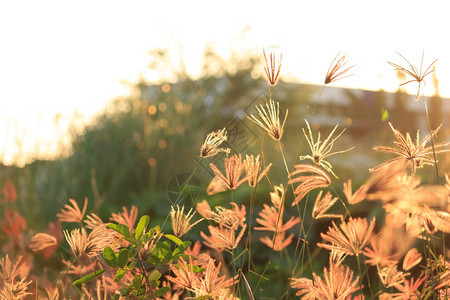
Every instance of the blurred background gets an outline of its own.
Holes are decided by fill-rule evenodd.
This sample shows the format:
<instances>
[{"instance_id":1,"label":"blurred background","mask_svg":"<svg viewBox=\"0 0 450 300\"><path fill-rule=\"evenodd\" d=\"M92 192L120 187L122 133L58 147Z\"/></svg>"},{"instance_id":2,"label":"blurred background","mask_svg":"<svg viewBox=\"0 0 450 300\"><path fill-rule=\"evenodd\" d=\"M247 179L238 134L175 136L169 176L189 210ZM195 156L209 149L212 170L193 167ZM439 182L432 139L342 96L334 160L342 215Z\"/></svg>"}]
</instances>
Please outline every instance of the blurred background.
<instances>
[{"instance_id":1,"label":"blurred background","mask_svg":"<svg viewBox=\"0 0 450 300\"><path fill-rule=\"evenodd\" d=\"M443 0L426 4L422 1L379 1L369 4L358 1L302 1L294 5L287 1L261 1L255 2L229 1L224 5L203 1L127 1L81 1L71 4L54 1L0 3L0 185L11 179L17 191L18 199L14 204L26 218L30 228L45 228L70 197L80 201L88 196L90 209L99 213L104 218L126 206L138 205L141 214L149 213L157 219L166 216L183 183L198 163L188 196L200 200L207 196L204 191L212 176L208 163L224 164L221 158L198 162L199 149L208 132L227 127L231 150L244 154L259 154L262 148L267 158L274 163L273 178L285 181L279 153L263 132L246 118L256 105L268 100L268 85L264 77L261 48L268 45L279 45L283 52L283 64L279 83L272 91L272 98L280 102L283 111L289 109L284 145L288 161L293 162L299 146L302 152L309 151L302 135L303 119L309 118L314 128L328 133L335 124L348 129L335 146L337 151L355 145L357 149L330 160L339 177L361 183L369 176L368 169L391 157L371 150L374 145L391 145L394 137L386 122L390 121L402 132L429 134L422 101L414 101L418 84L398 85L410 78L401 78L386 61L405 65L396 50L418 67L424 51L423 66L427 67L436 57L435 72L428 77L424 90L430 109L432 127L445 123L438 140L449 140L450 132L450 46L445 37L447 25ZM346 55L354 75L327 86L319 97L325 75L333 59L339 53ZM449 157L442 154L439 167L443 170L449 170ZM250 192L244 189L235 196L245 202ZM259 190L266 200L270 187L266 185ZM219 195L210 198L215 204L227 200ZM422 172L425 182L432 167Z\"/></svg>"}]
</instances>

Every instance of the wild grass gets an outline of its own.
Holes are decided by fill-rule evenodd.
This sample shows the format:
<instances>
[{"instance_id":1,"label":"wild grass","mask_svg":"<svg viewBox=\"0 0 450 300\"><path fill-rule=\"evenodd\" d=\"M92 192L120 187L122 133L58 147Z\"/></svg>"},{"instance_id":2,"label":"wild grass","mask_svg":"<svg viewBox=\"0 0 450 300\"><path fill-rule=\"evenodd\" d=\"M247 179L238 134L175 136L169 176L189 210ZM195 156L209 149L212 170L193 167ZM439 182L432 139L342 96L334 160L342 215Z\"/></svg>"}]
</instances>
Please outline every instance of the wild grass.
<instances>
[{"instance_id":1,"label":"wild grass","mask_svg":"<svg viewBox=\"0 0 450 300\"><path fill-rule=\"evenodd\" d=\"M447 299L450 295L450 269L448 237L450 230L450 172L437 158L448 159L449 142L435 142L440 127L414 143L409 134L381 122L394 136L386 140L390 145L373 148L399 157L383 157L365 178L359 178L334 165L339 158L345 162L357 154L358 148L344 143L348 130L333 136L339 124L323 126L310 119L316 112L316 105L306 116L296 116L288 102L278 98L281 93L281 55L278 48L267 48L263 53L268 92L256 106L256 111L246 110L246 118L236 119L256 134L254 144L240 151L235 132L228 123L213 120L215 128L202 134L202 141L189 134L210 125L202 117L211 109L221 112L220 104L209 107L202 101L183 102L169 86L162 89L162 101L158 104L147 100L143 90L131 103L121 102L122 111L110 115L75 140L73 156L66 160L70 181L59 183L67 185L62 203L53 204L53 210L39 207L24 218L22 214L24 202L14 186L24 185L14 177L4 181L0 202L3 217L0 238L3 254L0 260L0 298L7 299L368 299ZM186 150L195 162L172 191L176 197L164 197L156 191L173 186L166 184L186 157ZM345 56L337 55L325 76L325 85L344 78L351 67L341 70L347 62ZM413 70L408 74L421 84L430 67L423 74L407 62ZM444 171L431 179L425 171L433 166ZM37 220L36 214L52 210L54 216ZM205 98L205 91L194 90L192 97ZM209 178L206 184L197 186L196 177ZM191 89L195 89L198 83L184 82ZM48 170L61 170L63 165L53 162L57 166ZM35 195L35 205L45 195ZM204 190L199 198L196 187ZM401 71L408 70L390 63ZM297 133L288 135L294 127ZM132 155L137 148L139 155Z\"/></svg>"}]
</instances>

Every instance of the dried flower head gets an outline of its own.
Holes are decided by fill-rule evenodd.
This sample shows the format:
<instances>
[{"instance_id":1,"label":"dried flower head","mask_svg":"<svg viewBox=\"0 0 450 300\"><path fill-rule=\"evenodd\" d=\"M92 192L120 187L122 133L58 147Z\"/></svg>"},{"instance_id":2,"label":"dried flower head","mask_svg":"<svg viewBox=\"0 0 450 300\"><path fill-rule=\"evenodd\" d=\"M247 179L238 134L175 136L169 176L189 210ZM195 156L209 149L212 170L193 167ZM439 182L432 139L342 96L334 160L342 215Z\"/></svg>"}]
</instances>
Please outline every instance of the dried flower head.
<instances>
[{"instance_id":1,"label":"dried flower head","mask_svg":"<svg viewBox=\"0 0 450 300\"><path fill-rule=\"evenodd\" d=\"M413 248L409 250L406 255L403 262L403 269L407 271L409 270L418 264L422 260L422 256L418 251L416 248Z\"/></svg>"},{"instance_id":2,"label":"dried flower head","mask_svg":"<svg viewBox=\"0 0 450 300\"><path fill-rule=\"evenodd\" d=\"M170 214L172 222L172 226L174 233L177 237L181 237L182 236L191 230L191 228L204 219L201 219L191 224L190 221L195 214L195 212L192 213L192 207L185 215L184 210L184 205L180 208L177 204L177 208L176 211L172 205Z\"/></svg>"},{"instance_id":3,"label":"dried flower head","mask_svg":"<svg viewBox=\"0 0 450 300\"><path fill-rule=\"evenodd\" d=\"M278 209L282 206L284 200L285 194L285 190L283 185L281 184L278 186L274 186L274 191L272 192L270 192L271 201L274 206Z\"/></svg>"},{"instance_id":4,"label":"dried flower head","mask_svg":"<svg viewBox=\"0 0 450 300\"><path fill-rule=\"evenodd\" d=\"M213 195L217 193L223 192L227 190L227 187L223 181L220 177L216 175L211 181L208 186L206 190L207 194L209 195Z\"/></svg>"},{"instance_id":5,"label":"dried flower head","mask_svg":"<svg viewBox=\"0 0 450 300\"><path fill-rule=\"evenodd\" d=\"M86 217L86 220L84 220L84 224L85 223L87 228L92 229L97 228L95 227L101 226L105 224L100 218L99 216L94 213L92 213Z\"/></svg>"},{"instance_id":6,"label":"dried flower head","mask_svg":"<svg viewBox=\"0 0 450 300\"><path fill-rule=\"evenodd\" d=\"M225 157L225 175L212 163L210 163L210 167L218 178L220 178L224 185L230 190L234 190L247 180L248 180L249 176L248 175L242 178L240 178L243 171L245 167L243 163L241 155L234 155L231 157Z\"/></svg>"},{"instance_id":7,"label":"dried flower head","mask_svg":"<svg viewBox=\"0 0 450 300\"><path fill-rule=\"evenodd\" d=\"M370 247L365 247L364 254L367 258L366 263L373 266L381 266L383 267L399 263L395 258L399 254L395 252L393 253L391 252L397 250L389 245L391 244L387 245L389 240L383 239L383 236L380 235L370 241Z\"/></svg>"},{"instance_id":8,"label":"dried flower head","mask_svg":"<svg viewBox=\"0 0 450 300\"><path fill-rule=\"evenodd\" d=\"M401 292L398 293L393 293L392 296L396 299L421 299L422 294L419 290L420 285L427 279L427 276L422 273L417 279L412 278L408 281L404 275L402 278L403 284L399 283L400 284L396 284L393 286Z\"/></svg>"},{"instance_id":9,"label":"dried flower head","mask_svg":"<svg viewBox=\"0 0 450 300\"><path fill-rule=\"evenodd\" d=\"M251 114L248 118L259 126L266 131L271 138L275 140L281 140L283 133L283 128L287 118L288 112L287 109L285 114L284 121L280 124L279 109L279 102L275 102L269 98L269 103L266 103L265 107L261 104L255 106L260 118L259 120L255 115Z\"/></svg>"},{"instance_id":10,"label":"dried flower head","mask_svg":"<svg viewBox=\"0 0 450 300\"><path fill-rule=\"evenodd\" d=\"M401 271L397 271L397 267L394 263L394 265L390 265L381 269L377 266L379 277L384 286L388 288L395 286L397 284L401 283L403 280L403 276L407 275L410 273L406 273L406 274Z\"/></svg>"},{"instance_id":11,"label":"dried flower head","mask_svg":"<svg viewBox=\"0 0 450 300\"><path fill-rule=\"evenodd\" d=\"M246 210L243 204L240 210L239 207L235 202L231 202L233 209L227 209L223 207L219 206L215 206L215 211L210 211L208 219L212 220L222 226L229 228L237 229L238 226L243 226L245 222L246 216Z\"/></svg>"},{"instance_id":12,"label":"dried flower head","mask_svg":"<svg viewBox=\"0 0 450 300\"><path fill-rule=\"evenodd\" d=\"M435 137L437 133L441 128L442 124L421 141L419 137L419 129L417 132L416 141L414 144L408 132L405 136L396 129L389 123L396 139L394 147L384 146L378 146L374 147L375 150L385 152L396 154L398 157L389 160L374 168L370 169L371 172L375 171L384 166L398 161L402 161L406 164L411 162L412 174L415 174L417 168L421 168L425 165L434 165L434 160L432 157L433 151L436 154L450 151L450 149L442 149L450 144L446 142L434 144L434 151L432 146L425 146L431 139L433 134Z\"/></svg>"},{"instance_id":13,"label":"dried flower head","mask_svg":"<svg viewBox=\"0 0 450 300\"><path fill-rule=\"evenodd\" d=\"M315 219L326 218L337 218L342 217L342 215L336 214L326 214L326 213L334 204L338 199L337 197L332 197L331 192L327 192L322 198L322 192L324 191L320 191L316 198L312 213L312 217Z\"/></svg>"},{"instance_id":14,"label":"dried flower head","mask_svg":"<svg viewBox=\"0 0 450 300\"><path fill-rule=\"evenodd\" d=\"M290 234L290 235L286 237L286 232L284 231L282 232L277 232L274 237L265 236L260 238L260 241L268 247L278 252L283 250L288 246L290 245L293 239L294 234Z\"/></svg>"},{"instance_id":15,"label":"dried flower head","mask_svg":"<svg viewBox=\"0 0 450 300\"><path fill-rule=\"evenodd\" d=\"M258 214L260 218L256 218L257 223L258 223L262 226L256 227L253 229L257 230L270 231L279 233L284 232L288 230L300 222L300 218L298 217L294 218L293 215L285 224L283 221L283 210L279 210L279 208L273 206L269 206L265 203L263 210Z\"/></svg>"},{"instance_id":16,"label":"dried flower head","mask_svg":"<svg viewBox=\"0 0 450 300\"><path fill-rule=\"evenodd\" d=\"M28 285L33 281L26 281L24 274L24 269L28 267L26 262L23 261L23 256L18 257L14 264L10 259L7 253L5 257L0 259L0 299L25 299L25 297L31 293L27 292ZM17 277L23 278L19 281Z\"/></svg>"},{"instance_id":17,"label":"dried flower head","mask_svg":"<svg viewBox=\"0 0 450 300\"><path fill-rule=\"evenodd\" d=\"M250 187L255 187L260 180L266 175L272 165L272 163L268 163L270 164L262 171L261 170L261 164L260 155L256 156L256 159L253 155L247 156L249 155L246 155L246 159L244 161L245 171L248 177L248 183Z\"/></svg>"},{"instance_id":18,"label":"dried flower head","mask_svg":"<svg viewBox=\"0 0 450 300\"><path fill-rule=\"evenodd\" d=\"M84 253L85 254L90 257L96 256L100 252L106 247L109 246L113 247L113 249L119 247L113 244L115 233L104 225L105 226L97 226L88 236L85 228L77 228L71 231L65 230L64 233L65 238L71 249L73 254L77 257L81 257Z\"/></svg>"},{"instance_id":19,"label":"dried flower head","mask_svg":"<svg viewBox=\"0 0 450 300\"><path fill-rule=\"evenodd\" d=\"M194 265L192 260L192 256L189 256L189 264L181 256L176 265L174 264L170 264L170 269L173 275L174 276L167 276L168 280L178 286L184 289L193 289L195 284L194 278L197 278L200 274L194 272Z\"/></svg>"},{"instance_id":20,"label":"dried flower head","mask_svg":"<svg viewBox=\"0 0 450 300\"><path fill-rule=\"evenodd\" d=\"M321 237L331 244L318 243L318 246L322 247L328 250L338 250L350 255L359 255L370 240L373 231L375 226L375 218L372 219L369 225L366 219L358 218L350 218L347 223L343 223L338 227L334 221L332 221L332 227L329 227L328 232L325 234L321 233Z\"/></svg>"},{"instance_id":21,"label":"dried flower head","mask_svg":"<svg viewBox=\"0 0 450 300\"><path fill-rule=\"evenodd\" d=\"M85 198L83 209L82 212L80 209L76 201L72 199L68 199L72 205L73 206L71 206L67 204L64 206L66 208L61 210L61 211L62 212L57 214L58 219L62 222L67 222L82 223L87 207L88 200L89 199Z\"/></svg>"},{"instance_id":22,"label":"dried flower head","mask_svg":"<svg viewBox=\"0 0 450 300\"><path fill-rule=\"evenodd\" d=\"M279 46L273 46L275 45L263 48L262 53L263 51L263 57L265 65L264 68L267 78L271 86L275 86L277 84L279 75L281 70L282 62L282 53Z\"/></svg>"},{"instance_id":23,"label":"dried flower head","mask_svg":"<svg viewBox=\"0 0 450 300\"><path fill-rule=\"evenodd\" d=\"M129 212L125 206L123 208L123 212L121 213L112 213L110 220L115 222L119 224L123 224L127 226L131 229L134 228L134 225L137 219L138 213L138 208L134 205L133 204Z\"/></svg>"},{"instance_id":24,"label":"dried flower head","mask_svg":"<svg viewBox=\"0 0 450 300\"><path fill-rule=\"evenodd\" d=\"M321 135L319 131L317 137L317 142L314 142L314 138L309 124L307 120L305 120L308 130L308 135L303 127L302 130L311 150L311 155L301 156L299 158L300 160L309 159L315 163L315 164L319 165L332 174L337 178L338 178L332 170L332 165L328 162L323 159L333 155L346 152L355 148L353 147L341 151L331 152L333 146L335 141L345 132L345 128L334 138L332 138L333 135L338 126L336 125L325 140L321 142Z\"/></svg>"},{"instance_id":25,"label":"dried flower head","mask_svg":"<svg viewBox=\"0 0 450 300\"><path fill-rule=\"evenodd\" d=\"M292 206L296 205L304 196L312 190L318 188L323 188L328 187L331 183L331 179L329 175L323 170L318 167L311 165L302 164L298 164L294 166L295 170L291 172L289 176L291 178L287 184L300 183L296 188L294 192L296 196L295 200L293 201Z\"/></svg>"},{"instance_id":26,"label":"dried flower head","mask_svg":"<svg viewBox=\"0 0 450 300\"><path fill-rule=\"evenodd\" d=\"M224 152L229 155L230 149L228 148L219 148L219 147L223 142L227 140L227 132L224 127L222 130L215 131L208 134L201 148L200 152L200 156L201 158L205 158L214 156L220 152Z\"/></svg>"},{"instance_id":27,"label":"dried flower head","mask_svg":"<svg viewBox=\"0 0 450 300\"><path fill-rule=\"evenodd\" d=\"M333 60L328 70L324 81L325 85L338 80L348 77L353 75L353 74L342 76L346 73L352 68L356 65L354 65L346 68L341 71L341 70L349 61L345 61L346 57L345 55L341 56L338 60L338 58L340 54L339 52Z\"/></svg>"},{"instance_id":28,"label":"dried flower head","mask_svg":"<svg viewBox=\"0 0 450 300\"><path fill-rule=\"evenodd\" d=\"M7 202L13 202L17 200L17 193L15 188L14 185L11 180L8 179L5 183L2 190L4 196Z\"/></svg>"},{"instance_id":29,"label":"dried flower head","mask_svg":"<svg viewBox=\"0 0 450 300\"><path fill-rule=\"evenodd\" d=\"M387 202L396 200L403 194L409 192L417 186L404 178L406 178L405 166L402 162L397 162L392 164L383 166L376 171L366 182L366 198L369 200L379 200Z\"/></svg>"},{"instance_id":30,"label":"dried flower head","mask_svg":"<svg viewBox=\"0 0 450 300\"><path fill-rule=\"evenodd\" d=\"M29 246L31 250L35 252L43 250L49 247L51 247L57 245L57 240L54 236L44 233L37 233L31 238Z\"/></svg>"},{"instance_id":31,"label":"dried flower head","mask_svg":"<svg viewBox=\"0 0 450 300\"><path fill-rule=\"evenodd\" d=\"M349 204L353 205L358 203L364 200L366 197L367 188L368 188L366 184L361 185L353 194L352 190L352 182L350 178L347 183L343 183L344 188L343 192Z\"/></svg>"},{"instance_id":32,"label":"dried flower head","mask_svg":"<svg viewBox=\"0 0 450 300\"><path fill-rule=\"evenodd\" d=\"M208 236L201 231L200 234L204 240L204 244L209 247L213 248L220 252L224 250L231 251L237 247L245 232L246 226L244 223L244 225L238 234L236 236L237 230L232 229L222 226L217 227L209 225L208 228L211 236Z\"/></svg>"},{"instance_id":33,"label":"dried flower head","mask_svg":"<svg viewBox=\"0 0 450 300\"><path fill-rule=\"evenodd\" d=\"M324 268L324 279L321 278L314 273L313 274L313 281L301 278L298 279L294 278L291 279L291 287L300 290L295 295L304 295L301 299L316 299L327 300L338 299L342 300L346 299L352 292L356 291L358 287L359 275L353 280L353 272L349 267L342 265L331 265L329 269Z\"/></svg>"},{"instance_id":34,"label":"dried flower head","mask_svg":"<svg viewBox=\"0 0 450 300\"><path fill-rule=\"evenodd\" d=\"M210 219L210 216L212 211L207 201L206 200L202 200L202 201L197 203L196 208L197 212L203 217L207 219Z\"/></svg>"},{"instance_id":35,"label":"dried flower head","mask_svg":"<svg viewBox=\"0 0 450 300\"><path fill-rule=\"evenodd\" d=\"M418 90L416 96L416 102L419 98L420 90L422 82L425 84L424 78L428 75L434 71L434 69L430 69L438 59L435 59L422 73L423 64L424 52L423 50L421 62L419 70L408 61L404 56L397 52L398 55L408 64L410 69L406 68L394 63L388 61L387 63L394 67L395 69L396 70L401 72L412 77L413 77L413 79L400 84L400 86L402 86L415 81L418 83Z\"/></svg>"},{"instance_id":36,"label":"dried flower head","mask_svg":"<svg viewBox=\"0 0 450 300\"><path fill-rule=\"evenodd\" d=\"M235 284L239 275L228 279L224 276L220 274L221 265L220 261L216 267L215 260L210 258L204 272L203 277L194 277L194 286L193 291L197 299L207 299L205 296L211 297L209 299L229 299L228 296L232 296L230 292L226 289Z\"/></svg>"}]
</instances>

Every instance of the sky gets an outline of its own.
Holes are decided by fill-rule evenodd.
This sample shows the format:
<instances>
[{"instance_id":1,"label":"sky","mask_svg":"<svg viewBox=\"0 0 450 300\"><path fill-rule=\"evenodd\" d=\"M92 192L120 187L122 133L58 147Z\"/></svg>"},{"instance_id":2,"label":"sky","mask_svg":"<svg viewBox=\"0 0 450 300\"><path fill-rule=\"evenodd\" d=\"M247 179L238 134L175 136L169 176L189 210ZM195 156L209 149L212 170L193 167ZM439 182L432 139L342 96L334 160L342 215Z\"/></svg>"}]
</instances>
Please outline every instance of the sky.
<instances>
[{"instance_id":1,"label":"sky","mask_svg":"<svg viewBox=\"0 0 450 300\"><path fill-rule=\"evenodd\" d=\"M198 76L202 65L201 59L206 44L212 45L220 55L227 57L231 50L241 49L258 54L264 45L278 44L283 52L283 67L281 79L306 83L321 84L330 63L338 52L345 54L356 67L352 70L355 75L337 82L337 86L393 91L399 86L393 70L385 61L402 62L396 51L402 54L418 66L424 50L424 66L437 58L436 73L440 81L441 95L450 97L450 43L447 35L450 24L446 19L448 11L446 1L363 1L359 0L337 1L162 1L40 1L0 1L0 163L21 165L35 158L51 158L71 143L67 132L81 132L83 126L106 107L111 100L130 93L130 84L143 77L150 81L159 80L148 68L150 50L160 48L170 50L175 62L181 45L188 70L193 76ZM424 93L431 94L433 90L430 79ZM414 94L417 86L410 83L407 90Z\"/></svg>"}]
</instances>

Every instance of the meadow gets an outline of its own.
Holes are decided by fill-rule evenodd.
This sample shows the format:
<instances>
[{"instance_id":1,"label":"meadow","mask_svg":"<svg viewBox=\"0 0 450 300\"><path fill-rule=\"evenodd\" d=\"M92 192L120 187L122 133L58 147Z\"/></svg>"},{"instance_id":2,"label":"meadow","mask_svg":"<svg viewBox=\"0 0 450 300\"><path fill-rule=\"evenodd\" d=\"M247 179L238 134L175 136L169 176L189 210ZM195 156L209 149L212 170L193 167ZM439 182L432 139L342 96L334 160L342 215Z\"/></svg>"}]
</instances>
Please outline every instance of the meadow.
<instances>
[{"instance_id":1,"label":"meadow","mask_svg":"<svg viewBox=\"0 0 450 300\"><path fill-rule=\"evenodd\" d=\"M205 56L205 69L201 79L192 79L181 70L176 70L177 82L150 85L144 81L137 83L131 96L116 101L80 134L73 134L71 155L50 161L36 161L22 168L1 166L0 224L0 299L448 299L450 295L449 233L450 229L450 144L445 112L439 116L435 107L442 99L424 96L420 87L434 74L435 60L428 64L412 64L404 56L394 54L389 63L401 81L396 105L390 107L381 91L368 111L358 98L345 108L323 103L323 97L335 82L357 74L348 56L338 54L324 73L324 84L316 87L295 85L278 80L284 69L280 48L267 47L259 59L235 55L226 64L209 51ZM417 95L407 97L400 88L407 84L417 85ZM422 106L419 116L408 111L406 100ZM168 60L163 52L157 52L154 60L160 64ZM427 125L419 131L418 117Z\"/></svg>"}]
</instances>

